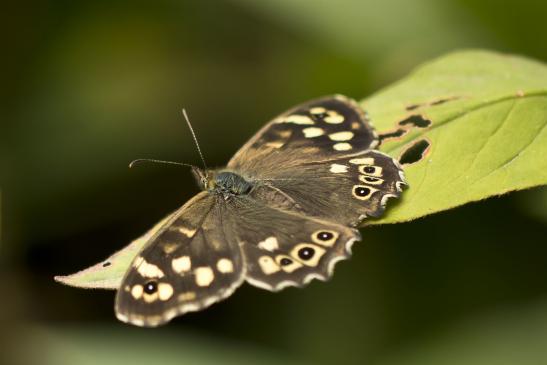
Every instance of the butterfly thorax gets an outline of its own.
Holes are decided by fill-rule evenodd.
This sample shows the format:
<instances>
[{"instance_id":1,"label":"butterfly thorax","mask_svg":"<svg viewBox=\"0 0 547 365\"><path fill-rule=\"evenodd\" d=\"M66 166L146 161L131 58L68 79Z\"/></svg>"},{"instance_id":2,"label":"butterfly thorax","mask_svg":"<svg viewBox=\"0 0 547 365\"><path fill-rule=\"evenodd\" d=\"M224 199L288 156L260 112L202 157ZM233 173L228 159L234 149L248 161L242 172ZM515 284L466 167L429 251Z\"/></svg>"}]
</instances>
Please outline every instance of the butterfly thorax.
<instances>
[{"instance_id":1,"label":"butterfly thorax","mask_svg":"<svg viewBox=\"0 0 547 365\"><path fill-rule=\"evenodd\" d=\"M254 185L243 177L235 172L226 170L215 170L203 171L195 168L193 171L197 181L201 188L204 190L214 193L222 194L226 198L235 195L244 195L249 193L252 189Z\"/></svg>"}]
</instances>

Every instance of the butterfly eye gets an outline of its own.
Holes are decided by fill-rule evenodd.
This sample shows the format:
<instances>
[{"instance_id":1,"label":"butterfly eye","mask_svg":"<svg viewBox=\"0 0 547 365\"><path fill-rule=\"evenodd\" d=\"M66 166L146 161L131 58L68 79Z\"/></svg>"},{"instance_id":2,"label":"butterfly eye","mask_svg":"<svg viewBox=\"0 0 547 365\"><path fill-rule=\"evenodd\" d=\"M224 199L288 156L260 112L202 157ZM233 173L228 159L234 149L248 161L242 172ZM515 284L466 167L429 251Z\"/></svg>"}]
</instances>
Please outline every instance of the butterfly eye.
<instances>
[{"instance_id":1,"label":"butterfly eye","mask_svg":"<svg viewBox=\"0 0 547 365\"><path fill-rule=\"evenodd\" d=\"M314 232L311 237L313 242L317 243L324 246L332 246L335 242L339 235L337 232L328 230L320 230L315 232Z\"/></svg>"},{"instance_id":2,"label":"butterfly eye","mask_svg":"<svg viewBox=\"0 0 547 365\"><path fill-rule=\"evenodd\" d=\"M144 291L145 293L150 295L155 293L157 291L158 287L157 282L155 281L148 281L144 286Z\"/></svg>"},{"instance_id":3,"label":"butterfly eye","mask_svg":"<svg viewBox=\"0 0 547 365\"><path fill-rule=\"evenodd\" d=\"M365 165L359 167L359 171L363 174L373 176L382 176L382 168L377 166Z\"/></svg>"},{"instance_id":4,"label":"butterfly eye","mask_svg":"<svg viewBox=\"0 0 547 365\"><path fill-rule=\"evenodd\" d=\"M298 250L298 257L303 260L308 260L314 257L315 251L313 248L309 247L305 247Z\"/></svg>"},{"instance_id":5,"label":"butterfly eye","mask_svg":"<svg viewBox=\"0 0 547 365\"><path fill-rule=\"evenodd\" d=\"M302 263L299 262L290 258L290 257L284 255L280 255L276 257L277 264L278 263L279 264L282 270L288 273L290 273L299 268L303 266Z\"/></svg>"},{"instance_id":6,"label":"butterfly eye","mask_svg":"<svg viewBox=\"0 0 547 365\"><path fill-rule=\"evenodd\" d=\"M287 266L293 263L293 261L291 259L287 258L282 258L280 261L280 265L285 266Z\"/></svg>"},{"instance_id":7,"label":"butterfly eye","mask_svg":"<svg viewBox=\"0 0 547 365\"><path fill-rule=\"evenodd\" d=\"M328 232L323 231L318 234L318 238L323 241L327 241L331 239L333 236L333 234L332 233L327 231Z\"/></svg>"},{"instance_id":8,"label":"butterfly eye","mask_svg":"<svg viewBox=\"0 0 547 365\"><path fill-rule=\"evenodd\" d=\"M321 257L325 254L325 249L315 245L307 243L303 243L298 245L291 251L291 255L296 259L304 264L308 266L317 266Z\"/></svg>"},{"instance_id":9,"label":"butterfly eye","mask_svg":"<svg viewBox=\"0 0 547 365\"><path fill-rule=\"evenodd\" d=\"M376 177L366 176L360 175L359 177L362 182L373 185L381 185L384 181L385 180Z\"/></svg>"},{"instance_id":10,"label":"butterfly eye","mask_svg":"<svg viewBox=\"0 0 547 365\"><path fill-rule=\"evenodd\" d=\"M354 185L353 190L352 192L354 197L360 200L367 200L371 197L374 192L375 192L379 190L374 188L361 185Z\"/></svg>"},{"instance_id":11,"label":"butterfly eye","mask_svg":"<svg viewBox=\"0 0 547 365\"><path fill-rule=\"evenodd\" d=\"M366 197L371 194L371 190L367 187L358 186L354 188L354 194L358 197Z\"/></svg>"}]
</instances>

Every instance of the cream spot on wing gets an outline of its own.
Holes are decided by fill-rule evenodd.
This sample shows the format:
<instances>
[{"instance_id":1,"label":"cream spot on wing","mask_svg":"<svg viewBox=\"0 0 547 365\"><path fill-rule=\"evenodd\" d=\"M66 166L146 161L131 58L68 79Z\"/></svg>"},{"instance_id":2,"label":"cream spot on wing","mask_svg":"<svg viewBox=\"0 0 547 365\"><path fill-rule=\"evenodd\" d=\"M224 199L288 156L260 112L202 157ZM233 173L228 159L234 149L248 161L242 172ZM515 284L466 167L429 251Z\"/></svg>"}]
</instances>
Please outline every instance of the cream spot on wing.
<instances>
[{"instance_id":1,"label":"cream spot on wing","mask_svg":"<svg viewBox=\"0 0 547 365\"><path fill-rule=\"evenodd\" d=\"M162 246L164 253L169 254L170 254L175 251L178 246L177 244L173 243L164 243Z\"/></svg>"},{"instance_id":2,"label":"cream spot on wing","mask_svg":"<svg viewBox=\"0 0 547 365\"><path fill-rule=\"evenodd\" d=\"M269 275L274 273L280 271L280 268L271 257L267 256L263 256L258 259L258 261L259 265L264 274Z\"/></svg>"},{"instance_id":3,"label":"cream spot on wing","mask_svg":"<svg viewBox=\"0 0 547 365\"><path fill-rule=\"evenodd\" d=\"M303 147L301 148L301 152L303 155L306 154L314 154L319 152L321 150L317 147L311 147L307 146L309 147Z\"/></svg>"},{"instance_id":4,"label":"cream spot on wing","mask_svg":"<svg viewBox=\"0 0 547 365\"><path fill-rule=\"evenodd\" d=\"M132 295L134 299L139 300L143 293L143 287L144 286L136 284L138 285L134 285L131 290L131 295Z\"/></svg>"},{"instance_id":5,"label":"cream spot on wing","mask_svg":"<svg viewBox=\"0 0 547 365\"><path fill-rule=\"evenodd\" d=\"M265 250L270 251L270 252L278 249L279 247L278 241L276 237L271 236L271 237L266 238L265 240L258 243L258 247Z\"/></svg>"},{"instance_id":6,"label":"cream spot on wing","mask_svg":"<svg viewBox=\"0 0 547 365\"><path fill-rule=\"evenodd\" d=\"M348 166L340 164L331 164L331 167L329 171L333 173L344 173L348 171Z\"/></svg>"},{"instance_id":7,"label":"cream spot on wing","mask_svg":"<svg viewBox=\"0 0 547 365\"><path fill-rule=\"evenodd\" d=\"M194 229L189 229L185 227L179 227L178 230L181 233L185 235L190 238L194 236L196 232L196 230Z\"/></svg>"},{"instance_id":8,"label":"cream spot on wing","mask_svg":"<svg viewBox=\"0 0 547 365\"><path fill-rule=\"evenodd\" d=\"M146 317L146 323L150 326L156 326L163 322L163 317L158 315L159 316L150 316Z\"/></svg>"},{"instance_id":9,"label":"cream spot on wing","mask_svg":"<svg viewBox=\"0 0 547 365\"><path fill-rule=\"evenodd\" d=\"M144 301L148 303L151 303L157 300L158 298L158 293L157 291L152 294L150 294L144 293L143 296Z\"/></svg>"},{"instance_id":10,"label":"cream spot on wing","mask_svg":"<svg viewBox=\"0 0 547 365\"><path fill-rule=\"evenodd\" d=\"M126 323L129 321L129 318L125 315L121 313L117 312L116 315L117 318L122 321Z\"/></svg>"},{"instance_id":11,"label":"cream spot on wing","mask_svg":"<svg viewBox=\"0 0 547 365\"><path fill-rule=\"evenodd\" d=\"M350 163L353 164L361 165L364 164L369 165L373 165L374 163L374 159L372 158L366 157L368 158L357 158L349 160Z\"/></svg>"},{"instance_id":12,"label":"cream spot on wing","mask_svg":"<svg viewBox=\"0 0 547 365\"><path fill-rule=\"evenodd\" d=\"M165 301L169 299L170 299L173 294L173 288L170 284L166 283L160 283L158 286L158 295L160 300Z\"/></svg>"},{"instance_id":13,"label":"cream spot on wing","mask_svg":"<svg viewBox=\"0 0 547 365\"><path fill-rule=\"evenodd\" d=\"M320 128L314 127L309 127L302 130L306 138L311 138L323 135L324 134L324 130Z\"/></svg>"},{"instance_id":14,"label":"cream spot on wing","mask_svg":"<svg viewBox=\"0 0 547 365\"><path fill-rule=\"evenodd\" d=\"M279 131L278 134L281 138L286 139L287 139L292 135L292 131L290 130L282 130L284 131Z\"/></svg>"},{"instance_id":15,"label":"cream spot on wing","mask_svg":"<svg viewBox=\"0 0 547 365\"><path fill-rule=\"evenodd\" d=\"M233 272L234 269L232 261L226 258L221 258L223 259L218 260L217 264L217 268L219 272L224 273L229 273Z\"/></svg>"},{"instance_id":16,"label":"cream spot on wing","mask_svg":"<svg viewBox=\"0 0 547 365\"><path fill-rule=\"evenodd\" d=\"M179 295L178 298L179 301L187 301L194 300L196 297L196 293L191 291L187 292L184 292Z\"/></svg>"},{"instance_id":17,"label":"cream spot on wing","mask_svg":"<svg viewBox=\"0 0 547 365\"><path fill-rule=\"evenodd\" d=\"M215 238L212 238L210 241L215 250L220 250L222 247L222 242L219 240Z\"/></svg>"},{"instance_id":18,"label":"cream spot on wing","mask_svg":"<svg viewBox=\"0 0 547 365\"><path fill-rule=\"evenodd\" d=\"M138 257L134 260L133 265L136 268L140 266L140 265L144 260L144 258L140 256Z\"/></svg>"},{"instance_id":19,"label":"cream spot on wing","mask_svg":"<svg viewBox=\"0 0 547 365\"><path fill-rule=\"evenodd\" d=\"M276 149L281 148L284 144L284 142L280 141L276 141L272 142L269 142L265 144L266 146L271 147Z\"/></svg>"},{"instance_id":20,"label":"cream spot on wing","mask_svg":"<svg viewBox=\"0 0 547 365\"><path fill-rule=\"evenodd\" d=\"M309 117L304 115L300 115L294 114L286 117L280 120L280 123L291 123L299 125L313 125L314 121Z\"/></svg>"},{"instance_id":21,"label":"cream spot on wing","mask_svg":"<svg viewBox=\"0 0 547 365\"><path fill-rule=\"evenodd\" d=\"M333 124L339 124L343 122L344 122L344 117L340 114L334 111L329 111L328 114L328 116L324 118L324 120L326 123Z\"/></svg>"},{"instance_id":22,"label":"cream spot on wing","mask_svg":"<svg viewBox=\"0 0 547 365\"><path fill-rule=\"evenodd\" d=\"M333 148L338 151L344 151L351 150L352 148L351 144L345 142L341 142L333 145Z\"/></svg>"},{"instance_id":23,"label":"cream spot on wing","mask_svg":"<svg viewBox=\"0 0 547 365\"><path fill-rule=\"evenodd\" d=\"M311 114L321 114L326 112L326 109L322 107L314 107L309 110Z\"/></svg>"},{"instance_id":24,"label":"cream spot on wing","mask_svg":"<svg viewBox=\"0 0 547 365\"><path fill-rule=\"evenodd\" d=\"M174 271L178 273L186 272L190 270L191 268L191 260L189 256L182 256L180 257L172 260L171 264Z\"/></svg>"},{"instance_id":25,"label":"cream spot on wing","mask_svg":"<svg viewBox=\"0 0 547 365\"><path fill-rule=\"evenodd\" d=\"M211 283L214 279L214 275L213 270L209 267L199 267L194 270L196 284L199 286L207 286L211 284Z\"/></svg>"},{"instance_id":26,"label":"cream spot on wing","mask_svg":"<svg viewBox=\"0 0 547 365\"><path fill-rule=\"evenodd\" d=\"M144 326L145 322L144 323L144 318L141 316L133 316L131 319L130 323L131 323L137 326Z\"/></svg>"},{"instance_id":27,"label":"cream spot on wing","mask_svg":"<svg viewBox=\"0 0 547 365\"><path fill-rule=\"evenodd\" d=\"M334 141L345 141L350 140L353 138L354 134L353 132L347 131L343 131L341 132L340 132L329 134L329 138Z\"/></svg>"},{"instance_id":28,"label":"cream spot on wing","mask_svg":"<svg viewBox=\"0 0 547 365\"><path fill-rule=\"evenodd\" d=\"M141 276L145 277L146 278L160 278L164 277L164 274L162 270L157 266L153 264L151 264L147 262L143 259L141 264L138 266L137 270Z\"/></svg>"},{"instance_id":29,"label":"cream spot on wing","mask_svg":"<svg viewBox=\"0 0 547 365\"><path fill-rule=\"evenodd\" d=\"M351 128L355 130L360 128L361 124L360 126L360 123L356 122L354 122L351 124Z\"/></svg>"}]
</instances>

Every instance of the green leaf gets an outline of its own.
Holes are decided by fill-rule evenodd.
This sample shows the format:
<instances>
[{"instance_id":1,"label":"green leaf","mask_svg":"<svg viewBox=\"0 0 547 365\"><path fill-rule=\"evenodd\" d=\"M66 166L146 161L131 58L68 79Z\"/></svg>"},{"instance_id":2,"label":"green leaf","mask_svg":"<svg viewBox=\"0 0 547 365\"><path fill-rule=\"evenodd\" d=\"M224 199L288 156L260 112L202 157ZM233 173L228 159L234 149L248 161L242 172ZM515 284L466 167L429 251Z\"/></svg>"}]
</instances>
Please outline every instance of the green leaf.
<instances>
[{"instance_id":1,"label":"green leaf","mask_svg":"<svg viewBox=\"0 0 547 365\"><path fill-rule=\"evenodd\" d=\"M147 242L161 227L171 216L171 214L158 223L144 235L133 241L127 246L112 255L108 258L88 268L71 275L63 276L57 276L53 279L63 284L82 288L97 289L118 289L127 270L133 260Z\"/></svg>"},{"instance_id":2,"label":"green leaf","mask_svg":"<svg viewBox=\"0 0 547 365\"><path fill-rule=\"evenodd\" d=\"M398 123L413 115L420 115L431 121L431 125L425 128L404 126L408 133L397 140L387 140L380 149L394 156L398 156L413 143L425 139L431 144L425 157L419 161L404 167L410 187L403 194L403 198L387 210L384 217L369 224L393 223L407 221L491 196L547 183L547 80L547 68L541 63L514 56L509 56L483 51L467 51L450 54L423 66L401 81L362 101L362 105L369 113L377 129L381 132L398 129ZM169 216L147 233L107 259L89 268L72 275L55 277L57 281L68 285L85 288L117 289L132 260ZM420 105L411 111L405 109L411 105Z\"/></svg>"},{"instance_id":3,"label":"green leaf","mask_svg":"<svg viewBox=\"0 0 547 365\"><path fill-rule=\"evenodd\" d=\"M369 113L377 129L381 132L392 131L401 127L397 124L412 115L420 115L432 122L427 128L407 127L408 133L398 139L386 140L381 149L391 155L399 157L412 144L425 139L431 144L423 159L404 167L410 188L405 191L401 200L388 209L384 217L369 224L378 224L404 222L492 196L545 184L547 182L547 69L544 64L523 58L482 51L466 51L450 54L426 64L401 81L362 101L362 105Z\"/></svg>"}]
</instances>

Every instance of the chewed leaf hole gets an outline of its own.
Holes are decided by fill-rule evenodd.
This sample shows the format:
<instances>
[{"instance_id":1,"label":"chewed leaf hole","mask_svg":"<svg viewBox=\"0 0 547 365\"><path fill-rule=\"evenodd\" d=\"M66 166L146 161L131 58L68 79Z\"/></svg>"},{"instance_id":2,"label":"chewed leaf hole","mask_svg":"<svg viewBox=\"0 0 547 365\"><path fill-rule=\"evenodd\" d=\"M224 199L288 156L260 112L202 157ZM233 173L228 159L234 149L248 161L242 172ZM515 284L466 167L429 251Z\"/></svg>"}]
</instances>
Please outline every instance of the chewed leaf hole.
<instances>
[{"instance_id":1,"label":"chewed leaf hole","mask_svg":"<svg viewBox=\"0 0 547 365\"><path fill-rule=\"evenodd\" d=\"M412 164L417 162L423 159L427 153L430 145L429 140L421 139L413 144L405 150L404 150L399 159L400 164Z\"/></svg>"},{"instance_id":2,"label":"chewed leaf hole","mask_svg":"<svg viewBox=\"0 0 547 365\"><path fill-rule=\"evenodd\" d=\"M453 96L451 97L441 98L433 100L428 102L412 104L405 107L407 108L404 108L408 111L416 110L416 109L429 106L435 106L443 104L450 101L456 100L460 98L459 96Z\"/></svg>"},{"instance_id":3,"label":"chewed leaf hole","mask_svg":"<svg viewBox=\"0 0 547 365\"><path fill-rule=\"evenodd\" d=\"M421 104L413 104L409 105L405 108L407 111L411 111L419 108L423 105Z\"/></svg>"},{"instance_id":4,"label":"chewed leaf hole","mask_svg":"<svg viewBox=\"0 0 547 365\"><path fill-rule=\"evenodd\" d=\"M407 133L409 131L405 129L396 129L396 130L388 132L381 134L379 134L379 138L380 142L381 143L386 140L391 139L397 139L401 137Z\"/></svg>"},{"instance_id":5,"label":"chewed leaf hole","mask_svg":"<svg viewBox=\"0 0 547 365\"><path fill-rule=\"evenodd\" d=\"M399 122L399 125L403 126L407 126L421 128L425 128L431 125L432 121L428 119L421 115L412 115Z\"/></svg>"}]
</instances>

